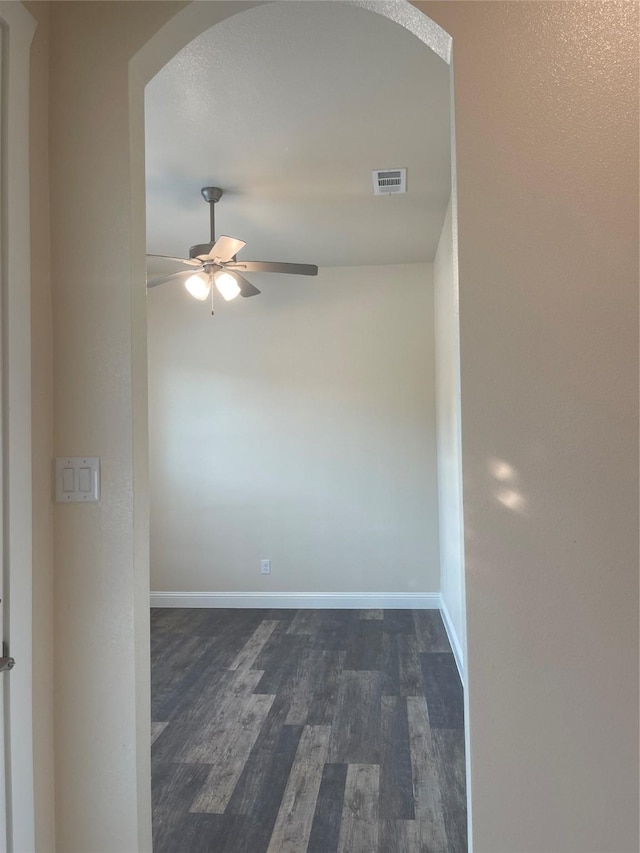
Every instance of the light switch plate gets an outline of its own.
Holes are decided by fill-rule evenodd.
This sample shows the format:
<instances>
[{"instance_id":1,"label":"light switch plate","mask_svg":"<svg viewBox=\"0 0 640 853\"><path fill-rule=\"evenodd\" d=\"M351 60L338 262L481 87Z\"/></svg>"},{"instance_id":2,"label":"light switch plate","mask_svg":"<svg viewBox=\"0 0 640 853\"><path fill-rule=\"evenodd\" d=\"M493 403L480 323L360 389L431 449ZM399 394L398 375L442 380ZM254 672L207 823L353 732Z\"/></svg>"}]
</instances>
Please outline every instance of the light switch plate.
<instances>
[{"instance_id":1,"label":"light switch plate","mask_svg":"<svg viewBox=\"0 0 640 853\"><path fill-rule=\"evenodd\" d=\"M95 502L99 500L100 494L100 466L98 457L58 457L55 464L56 490L56 502Z\"/></svg>"}]
</instances>

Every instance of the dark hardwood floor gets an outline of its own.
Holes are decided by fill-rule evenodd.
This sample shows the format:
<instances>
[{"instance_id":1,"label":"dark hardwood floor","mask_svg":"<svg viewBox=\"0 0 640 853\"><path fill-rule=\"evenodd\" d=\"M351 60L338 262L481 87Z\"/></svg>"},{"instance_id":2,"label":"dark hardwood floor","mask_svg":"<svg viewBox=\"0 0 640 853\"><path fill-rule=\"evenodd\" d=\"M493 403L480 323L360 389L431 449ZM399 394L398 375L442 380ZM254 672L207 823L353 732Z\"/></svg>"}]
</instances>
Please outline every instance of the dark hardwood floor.
<instances>
[{"instance_id":1,"label":"dark hardwood floor","mask_svg":"<svg viewBox=\"0 0 640 853\"><path fill-rule=\"evenodd\" d=\"M152 779L155 853L463 853L467 851L462 687L439 611L400 611L152 609Z\"/></svg>"}]
</instances>

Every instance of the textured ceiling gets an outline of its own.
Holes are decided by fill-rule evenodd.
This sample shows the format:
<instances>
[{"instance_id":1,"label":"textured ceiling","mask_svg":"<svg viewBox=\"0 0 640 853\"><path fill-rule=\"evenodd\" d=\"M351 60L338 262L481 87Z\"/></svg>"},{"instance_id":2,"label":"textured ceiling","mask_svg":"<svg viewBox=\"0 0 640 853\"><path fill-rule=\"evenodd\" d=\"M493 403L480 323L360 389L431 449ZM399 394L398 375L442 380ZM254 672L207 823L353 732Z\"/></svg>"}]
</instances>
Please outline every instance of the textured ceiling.
<instances>
[{"instance_id":1,"label":"textured ceiling","mask_svg":"<svg viewBox=\"0 0 640 853\"><path fill-rule=\"evenodd\" d=\"M186 256L191 244L208 241L208 209L199 192L202 185L222 186L226 194L216 207L217 231L246 240L242 258L316 263L321 266L433 261L450 191L449 67L409 32L379 15L342 3L288 0L240 13L202 34L174 57L147 87L146 126L148 252ZM376 197L372 193L371 169L407 167L407 195Z\"/></svg>"}]
</instances>

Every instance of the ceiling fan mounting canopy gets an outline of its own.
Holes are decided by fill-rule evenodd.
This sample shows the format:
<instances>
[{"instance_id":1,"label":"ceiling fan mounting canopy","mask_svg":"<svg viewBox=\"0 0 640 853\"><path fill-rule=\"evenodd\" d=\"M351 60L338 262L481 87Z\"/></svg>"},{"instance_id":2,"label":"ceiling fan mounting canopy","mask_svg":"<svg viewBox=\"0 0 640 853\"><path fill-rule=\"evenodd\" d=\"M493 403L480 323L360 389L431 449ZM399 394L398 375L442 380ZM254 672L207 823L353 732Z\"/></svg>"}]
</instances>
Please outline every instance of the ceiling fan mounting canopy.
<instances>
[{"instance_id":1,"label":"ceiling fan mounting canopy","mask_svg":"<svg viewBox=\"0 0 640 853\"><path fill-rule=\"evenodd\" d=\"M223 195L223 190L218 187L205 187L201 189L201 193L204 199L208 203L217 203Z\"/></svg>"},{"instance_id":2,"label":"ceiling fan mounting canopy","mask_svg":"<svg viewBox=\"0 0 640 853\"><path fill-rule=\"evenodd\" d=\"M173 280L188 278L184 281L186 289L193 295L198 291L198 299L206 298L211 290L211 284L215 283L218 290L228 300L240 295L247 297L257 295L261 292L239 273L241 272L270 272L316 276L319 268L315 265L286 263L263 261L237 261L236 255L245 245L244 241L223 235L216 240L215 233L215 217L214 206L222 198L223 190L218 187L203 187L200 193L210 207L210 242L205 244L196 244L189 249L189 259L158 255L147 255L148 258L159 258L188 266L189 270L183 270L153 278L147 281L148 288ZM206 291L203 298L203 284ZM198 278L197 282L193 281L194 277ZM203 274L207 279L202 280Z\"/></svg>"}]
</instances>

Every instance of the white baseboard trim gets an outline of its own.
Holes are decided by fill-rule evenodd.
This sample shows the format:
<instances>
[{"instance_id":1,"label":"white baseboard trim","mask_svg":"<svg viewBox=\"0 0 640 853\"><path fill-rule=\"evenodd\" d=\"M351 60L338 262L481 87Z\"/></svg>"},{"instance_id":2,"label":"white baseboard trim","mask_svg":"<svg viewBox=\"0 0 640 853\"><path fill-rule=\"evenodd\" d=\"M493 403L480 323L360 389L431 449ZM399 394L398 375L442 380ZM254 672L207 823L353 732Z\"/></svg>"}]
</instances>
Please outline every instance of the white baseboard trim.
<instances>
[{"instance_id":1,"label":"white baseboard trim","mask_svg":"<svg viewBox=\"0 0 640 853\"><path fill-rule=\"evenodd\" d=\"M440 594L440 603L439 605L442 617L454 656L461 680L464 686L465 682L464 665L461 645L444 599Z\"/></svg>"},{"instance_id":2,"label":"white baseboard trim","mask_svg":"<svg viewBox=\"0 0 640 853\"><path fill-rule=\"evenodd\" d=\"M151 607L174 608L178 607L193 608L287 608L302 609L306 608L339 609L440 609L441 597L439 593L349 593L241 592L167 592L159 591L150 593Z\"/></svg>"}]
</instances>

